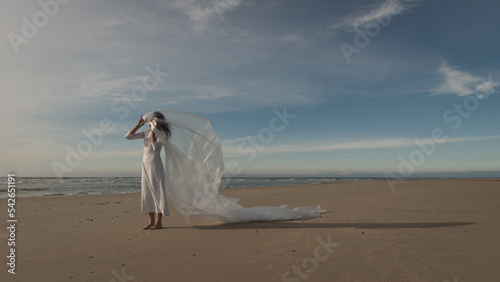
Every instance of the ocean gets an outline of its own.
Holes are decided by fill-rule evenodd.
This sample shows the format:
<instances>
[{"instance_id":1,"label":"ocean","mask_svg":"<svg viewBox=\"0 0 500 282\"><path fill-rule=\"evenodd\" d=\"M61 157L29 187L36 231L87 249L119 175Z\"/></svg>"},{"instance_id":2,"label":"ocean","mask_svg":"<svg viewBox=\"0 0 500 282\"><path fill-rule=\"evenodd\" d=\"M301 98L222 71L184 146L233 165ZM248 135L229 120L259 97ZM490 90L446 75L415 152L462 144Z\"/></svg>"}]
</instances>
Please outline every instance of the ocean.
<instances>
[{"instance_id":1,"label":"ocean","mask_svg":"<svg viewBox=\"0 0 500 282\"><path fill-rule=\"evenodd\" d=\"M16 197L22 198L31 197L41 197L71 195L104 194L136 193L140 192L141 186L141 177L76 177L62 178L42 177L38 178L34 177L16 177ZM229 177L223 177L221 182L220 189L228 189L240 187L261 187L287 185L312 184L325 182L356 181L385 180L384 178L342 177ZM0 198L7 198L7 178L3 176L0 185Z\"/></svg>"}]
</instances>

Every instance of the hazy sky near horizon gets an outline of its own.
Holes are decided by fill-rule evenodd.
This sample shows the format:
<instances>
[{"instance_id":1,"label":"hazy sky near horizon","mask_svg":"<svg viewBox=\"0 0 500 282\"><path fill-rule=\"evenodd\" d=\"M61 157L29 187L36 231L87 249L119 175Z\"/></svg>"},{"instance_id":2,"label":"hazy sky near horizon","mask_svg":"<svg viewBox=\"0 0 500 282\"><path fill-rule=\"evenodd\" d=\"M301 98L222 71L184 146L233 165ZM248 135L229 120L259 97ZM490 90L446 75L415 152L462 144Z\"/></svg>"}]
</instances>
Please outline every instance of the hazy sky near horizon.
<instances>
[{"instance_id":1,"label":"hazy sky near horizon","mask_svg":"<svg viewBox=\"0 0 500 282\"><path fill-rule=\"evenodd\" d=\"M63 176L139 176L141 171L142 143L124 139L125 133L134 126L141 114L157 109L184 111L208 117L220 137L230 175L322 175L393 172L397 175L411 176L413 172L500 170L500 61L498 57L500 20L497 14L500 6L498 1L437 1L395 0L370 1L226 0L148 0L70 1L64 0L19 1L4 1L1 14L0 69L1 117L0 164L3 175L13 171L19 176L56 176L56 170L65 167ZM112 131L99 128L103 121L111 122ZM102 133L102 140L90 140L85 131L95 138Z\"/></svg>"}]
</instances>

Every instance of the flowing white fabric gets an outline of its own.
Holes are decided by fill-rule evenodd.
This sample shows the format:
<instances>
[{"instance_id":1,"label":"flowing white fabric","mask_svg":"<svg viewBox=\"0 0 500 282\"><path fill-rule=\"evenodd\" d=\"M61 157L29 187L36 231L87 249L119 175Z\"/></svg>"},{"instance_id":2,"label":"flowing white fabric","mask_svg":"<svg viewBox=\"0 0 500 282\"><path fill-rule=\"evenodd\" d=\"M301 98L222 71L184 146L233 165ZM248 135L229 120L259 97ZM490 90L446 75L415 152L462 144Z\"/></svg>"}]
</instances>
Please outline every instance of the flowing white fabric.
<instances>
[{"instance_id":1,"label":"flowing white fabric","mask_svg":"<svg viewBox=\"0 0 500 282\"><path fill-rule=\"evenodd\" d=\"M168 110L156 110L143 115L150 120L154 112L161 112L167 120L155 119L151 121L152 130L157 136L158 141L164 146L165 178L165 184L167 192L167 197L179 212L186 216L199 216L209 219L231 223L240 222L286 220L307 219L317 217L323 211L319 206L303 207L287 209L285 204L280 207L261 206L249 208L245 208L238 204L239 198L227 198L218 193L224 167L222 147L219 138L208 119L188 113ZM172 132L169 140L164 131L157 129L156 123L167 123Z\"/></svg>"}]
</instances>

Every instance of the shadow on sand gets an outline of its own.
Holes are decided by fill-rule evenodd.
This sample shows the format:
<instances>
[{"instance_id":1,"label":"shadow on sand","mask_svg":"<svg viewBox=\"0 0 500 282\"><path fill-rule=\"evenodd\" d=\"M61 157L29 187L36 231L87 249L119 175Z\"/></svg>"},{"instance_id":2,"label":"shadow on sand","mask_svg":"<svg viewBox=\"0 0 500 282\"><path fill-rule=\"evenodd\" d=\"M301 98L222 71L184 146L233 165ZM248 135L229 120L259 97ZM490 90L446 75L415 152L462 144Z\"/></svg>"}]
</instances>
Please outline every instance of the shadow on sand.
<instances>
[{"instance_id":1,"label":"shadow on sand","mask_svg":"<svg viewBox=\"0 0 500 282\"><path fill-rule=\"evenodd\" d=\"M238 223L234 223L230 224L226 223L217 225L197 226L193 226L193 228L197 228L201 230L210 230L233 229L277 229L281 228L285 229L302 228L306 229L309 228L351 228L366 229L407 228L427 228L450 227L462 226L476 224L475 222L425 222L403 223L311 223L303 222L281 221L271 221L269 222L260 222Z\"/></svg>"}]
</instances>

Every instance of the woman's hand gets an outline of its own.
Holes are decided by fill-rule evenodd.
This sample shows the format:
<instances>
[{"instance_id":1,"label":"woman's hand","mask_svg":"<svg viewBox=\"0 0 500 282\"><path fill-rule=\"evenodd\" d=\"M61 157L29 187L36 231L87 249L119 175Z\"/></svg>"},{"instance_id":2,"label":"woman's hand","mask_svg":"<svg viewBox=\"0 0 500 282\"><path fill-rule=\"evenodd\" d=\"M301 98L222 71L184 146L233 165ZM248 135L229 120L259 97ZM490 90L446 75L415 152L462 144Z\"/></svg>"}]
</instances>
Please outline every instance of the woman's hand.
<instances>
[{"instance_id":1,"label":"woman's hand","mask_svg":"<svg viewBox=\"0 0 500 282\"><path fill-rule=\"evenodd\" d=\"M151 142L153 143L157 141L157 137L154 131L156 129L157 123L155 119L154 119L150 122L148 122L148 124L151 130Z\"/></svg>"},{"instance_id":2,"label":"woman's hand","mask_svg":"<svg viewBox=\"0 0 500 282\"><path fill-rule=\"evenodd\" d=\"M157 124L156 120L154 118L152 121L148 122L148 124L150 128L151 129L152 129L156 128Z\"/></svg>"},{"instance_id":3,"label":"woman's hand","mask_svg":"<svg viewBox=\"0 0 500 282\"><path fill-rule=\"evenodd\" d=\"M142 114L137 124L139 127L142 127L146 122L145 118L143 118Z\"/></svg>"}]
</instances>

